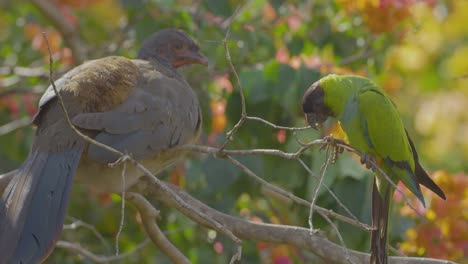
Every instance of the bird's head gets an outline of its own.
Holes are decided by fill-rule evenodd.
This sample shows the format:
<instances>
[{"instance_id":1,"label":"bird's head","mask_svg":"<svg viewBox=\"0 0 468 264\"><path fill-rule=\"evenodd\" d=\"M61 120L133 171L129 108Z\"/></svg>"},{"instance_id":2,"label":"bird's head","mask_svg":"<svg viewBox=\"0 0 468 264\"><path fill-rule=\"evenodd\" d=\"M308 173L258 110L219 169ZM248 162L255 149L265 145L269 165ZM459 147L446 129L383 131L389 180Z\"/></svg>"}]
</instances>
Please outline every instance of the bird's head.
<instances>
[{"instance_id":1,"label":"bird's head","mask_svg":"<svg viewBox=\"0 0 468 264\"><path fill-rule=\"evenodd\" d=\"M193 40L183 31L176 29L166 29L157 32L154 34L143 43L138 54L138 59L149 60L155 60L170 65L175 68L191 64L197 64L208 65L208 59L200 51L198 44Z\"/></svg>"},{"instance_id":2,"label":"bird's head","mask_svg":"<svg viewBox=\"0 0 468 264\"><path fill-rule=\"evenodd\" d=\"M321 128L322 124L326 121L328 117L333 116L332 110L327 106L324 100L325 96L325 91L321 85L319 80L310 86L303 96L302 105L302 111L304 112L307 122L315 129Z\"/></svg>"}]
</instances>

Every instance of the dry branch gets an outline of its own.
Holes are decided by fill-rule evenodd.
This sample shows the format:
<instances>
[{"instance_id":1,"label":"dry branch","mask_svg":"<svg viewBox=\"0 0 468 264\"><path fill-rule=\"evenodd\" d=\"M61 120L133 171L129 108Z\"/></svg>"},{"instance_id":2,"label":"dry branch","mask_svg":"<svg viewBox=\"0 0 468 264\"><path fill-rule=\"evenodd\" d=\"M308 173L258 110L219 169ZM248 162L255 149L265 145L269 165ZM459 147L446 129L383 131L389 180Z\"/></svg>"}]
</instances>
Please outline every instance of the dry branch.
<instances>
[{"instance_id":1,"label":"dry branch","mask_svg":"<svg viewBox=\"0 0 468 264\"><path fill-rule=\"evenodd\" d=\"M295 226L280 225L252 222L222 213L206 205L183 190L169 183L162 183L172 190L194 208L204 214L209 215L219 222L222 223L236 235L241 238L250 240L292 245L312 252L321 258L327 263L348 264L345 252L349 252L349 259L354 263L369 263L370 254L360 252L348 249L347 251L342 247L317 234L310 235L309 229ZM211 229L211 225L191 212L180 207L171 199L161 193L160 187L153 184L144 176L135 187L140 192L150 195L159 200L167 206L175 208L194 221ZM456 264L449 261L426 258L389 257L389 263L398 264Z\"/></svg>"},{"instance_id":2,"label":"dry branch","mask_svg":"<svg viewBox=\"0 0 468 264\"><path fill-rule=\"evenodd\" d=\"M152 206L142 195L136 193L128 192L127 195L127 200L131 202L138 210L141 216L142 222L145 229L148 235L155 245L165 253L173 263L179 264L190 263L187 257L184 256L167 238L156 223L156 221L159 217L159 211Z\"/></svg>"},{"instance_id":3,"label":"dry branch","mask_svg":"<svg viewBox=\"0 0 468 264\"><path fill-rule=\"evenodd\" d=\"M88 258L93 261L97 263L107 263L112 261L116 261L124 259L134 254L138 251L145 246L149 244L150 239L146 239L135 247L134 249L128 252L123 253L118 256L112 256L98 255L91 252L77 243L73 243L68 241L59 240L56 245L58 247L69 251L73 253L73 254L77 254Z\"/></svg>"}]
</instances>

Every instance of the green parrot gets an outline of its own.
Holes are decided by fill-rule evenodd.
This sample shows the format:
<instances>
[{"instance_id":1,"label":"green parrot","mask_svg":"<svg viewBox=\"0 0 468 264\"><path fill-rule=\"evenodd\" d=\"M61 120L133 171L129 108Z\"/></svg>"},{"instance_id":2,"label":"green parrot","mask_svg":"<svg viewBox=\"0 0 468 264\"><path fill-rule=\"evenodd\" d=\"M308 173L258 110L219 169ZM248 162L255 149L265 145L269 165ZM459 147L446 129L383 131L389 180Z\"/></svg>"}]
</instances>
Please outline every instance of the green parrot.
<instances>
[{"instance_id":1,"label":"green parrot","mask_svg":"<svg viewBox=\"0 0 468 264\"><path fill-rule=\"evenodd\" d=\"M302 109L305 114L307 121L313 128L317 128L330 117L336 118L346 135L350 146L361 154L361 162L370 168L370 159L374 160L396 185L401 180L419 200L425 205L424 199L421 192L420 183L445 200L445 194L431 179L421 165L414 145L405 129L399 114L394 104L384 91L369 79L357 76L331 74L316 82L305 92L302 103ZM372 224L375 230L371 232L371 254L370 263L375 264L387 264L386 244L387 240L387 228L390 203L394 188L382 174L375 170L372 195Z\"/></svg>"}]
</instances>

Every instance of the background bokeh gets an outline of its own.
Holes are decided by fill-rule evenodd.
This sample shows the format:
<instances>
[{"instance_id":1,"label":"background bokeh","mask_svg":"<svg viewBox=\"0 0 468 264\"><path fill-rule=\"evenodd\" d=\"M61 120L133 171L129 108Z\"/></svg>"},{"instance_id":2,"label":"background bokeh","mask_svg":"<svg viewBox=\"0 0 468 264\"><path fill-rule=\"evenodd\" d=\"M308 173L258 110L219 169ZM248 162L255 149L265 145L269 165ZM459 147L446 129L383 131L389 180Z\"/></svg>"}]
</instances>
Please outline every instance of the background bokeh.
<instances>
[{"instance_id":1,"label":"background bokeh","mask_svg":"<svg viewBox=\"0 0 468 264\"><path fill-rule=\"evenodd\" d=\"M227 20L239 4L243 6L231 27L232 33L228 46L245 92L248 114L285 126L305 126L300 109L302 95L309 85L328 73L355 74L369 77L385 89L397 105L405 124L417 147L423 164L447 195L448 200L444 202L425 191L428 208L418 208L429 220L424 222L404 204L402 197L397 195L391 222L390 243L401 252L413 256L428 256L468 263L468 5L466 0L253 0L249 1L219 0L194 1L180 0L62 0L48 1L63 19L79 32L83 57L74 56L57 27L34 2L2 0L0 6L0 124L8 124L16 120L25 120L34 114L39 96L48 85L48 53L41 32L47 32L55 60L54 69L57 78L84 58L92 59L110 55L135 56L142 41L158 29L173 27L181 28L196 38L211 62L208 70L198 65L181 70L196 90L203 105L204 127L201 144L218 146L225 140L225 134L239 119L241 109L238 88L228 63L222 41L226 33ZM229 163L213 157L194 155L188 160L160 177L180 186L207 204L224 212L255 221L302 226L307 226L308 209L276 198ZM98 239L87 228L65 229L61 239L76 242L98 254L113 255L114 239L120 223L120 196L115 194L97 195L77 183L74 188L68 215L90 223L104 236L104 242ZM169 233L169 238L195 263L227 263L235 248L231 241L213 232L197 226L176 211L156 204L162 213L161 227ZM351 155L345 153L328 169L325 182L360 220L369 223L371 175ZM269 156L240 157L242 162L265 179L307 199L311 198L316 182L297 162ZM273 129L257 122L247 122L236 134L230 149L272 148L295 152L299 146L292 133ZM285 245L276 245L246 240L243 245L243 262L251 263L319 263L311 253ZM23 126L11 133L5 133L5 126L0 126L0 171L5 172L20 165L28 153L34 131L31 126ZM146 238L135 209L127 207L123 232L120 239L121 251L130 251ZM367 233L354 227L336 222L348 248L368 252L369 238ZM152 244L124 259L122 263L169 263L168 259ZM46 263L92 263L88 259L57 249ZM318 174L323 163L324 153L311 149L302 158ZM322 190L317 205L343 213L326 191ZM333 242L339 240L326 222L318 217L313 221ZM323 136L309 129L296 135L303 140L311 140Z\"/></svg>"}]
</instances>

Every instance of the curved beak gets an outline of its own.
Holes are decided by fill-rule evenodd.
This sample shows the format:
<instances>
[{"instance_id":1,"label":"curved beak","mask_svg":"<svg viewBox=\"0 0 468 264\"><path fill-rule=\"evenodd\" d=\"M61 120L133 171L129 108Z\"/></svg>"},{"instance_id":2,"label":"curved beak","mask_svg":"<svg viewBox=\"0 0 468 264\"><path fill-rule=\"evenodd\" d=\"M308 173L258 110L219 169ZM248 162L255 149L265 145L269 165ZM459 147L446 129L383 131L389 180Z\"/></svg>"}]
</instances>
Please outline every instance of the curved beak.
<instances>
[{"instance_id":1,"label":"curved beak","mask_svg":"<svg viewBox=\"0 0 468 264\"><path fill-rule=\"evenodd\" d=\"M307 121L309 125L316 130L320 130L323 127L321 122L319 122L316 114L312 113L305 113L305 116Z\"/></svg>"},{"instance_id":2,"label":"curved beak","mask_svg":"<svg viewBox=\"0 0 468 264\"><path fill-rule=\"evenodd\" d=\"M186 65L193 64L199 64L203 65L208 66L208 58L199 51L189 51L182 56L177 60L172 63L172 66L176 68L179 67Z\"/></svg>"}]
</instances>

